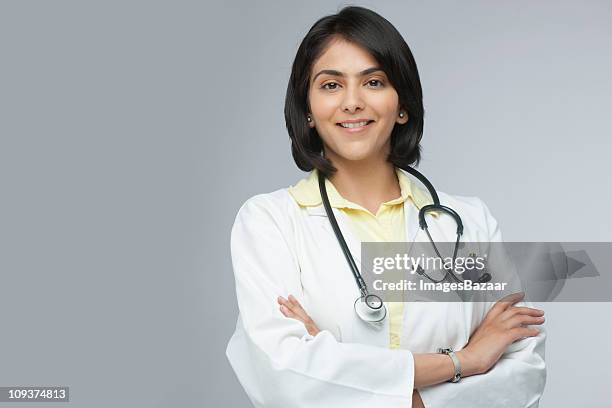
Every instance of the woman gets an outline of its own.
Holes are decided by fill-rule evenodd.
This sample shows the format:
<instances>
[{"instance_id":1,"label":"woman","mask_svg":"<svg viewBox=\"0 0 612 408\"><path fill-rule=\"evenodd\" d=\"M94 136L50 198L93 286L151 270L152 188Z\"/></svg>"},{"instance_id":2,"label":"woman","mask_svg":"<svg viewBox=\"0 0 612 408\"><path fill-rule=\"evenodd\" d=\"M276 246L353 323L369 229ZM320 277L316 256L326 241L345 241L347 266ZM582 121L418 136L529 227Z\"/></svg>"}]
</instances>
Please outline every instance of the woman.
<instances>
[{"instance_id":1,"label":"woman","mask_svg":"<svg viewBox=\"0 0 612 408\"><path fill-rule=\"evenodd\" d=\"M525 305L519 293L496 303L424 302L387 303L389 314L381 330L372 330L357 317L352 306L359 293L327 218L317 183L318 173L326 175L325 185L333 211L354 255L359 252L359 241L410 241L416 228L416 211L431 199L401 169L419 162L423 120L422 92L416 64L404 39L388 21L366 8L347 7L316 22L301 43L294 61L286 97L285 114L294 159L299 168L311 174L292 187L252 197L241 206L232 229L231 250L240 313L235 332L228 345L227 357L255 407L515 407L537 406L545 383L544 332L532 326L544 323L543 312ZM465 241L501 241L498 225L481 200L438 193L442 202L456 210L465 222ZM455 226L449 216L436 216L442 241L453 241ZM448 347L456 350L454 359L436 350ZM450 384L458 368L463 379Z\"/></svg>"}]
</instances>

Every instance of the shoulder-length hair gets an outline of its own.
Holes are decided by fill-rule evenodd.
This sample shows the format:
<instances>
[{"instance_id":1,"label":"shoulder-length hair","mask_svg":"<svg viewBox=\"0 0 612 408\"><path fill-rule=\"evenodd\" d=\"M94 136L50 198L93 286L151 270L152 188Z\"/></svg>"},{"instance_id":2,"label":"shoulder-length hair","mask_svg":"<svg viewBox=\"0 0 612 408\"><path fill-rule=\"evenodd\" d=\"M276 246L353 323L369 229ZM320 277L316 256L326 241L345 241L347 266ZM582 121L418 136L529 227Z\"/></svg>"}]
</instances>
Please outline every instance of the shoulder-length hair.
<instances>
[{"instance_id":1,"label":"shoulder-length hair","mask_svg":"<svg viewBox=\"0 0 612 408\"><path fill-rule=\"evenodd\" d=\"M422 99L422 89L416 64L411 51L401 35L391 23L375 12L362 7L350 6L341 9L338 13L321 18L311 28L300 44L293 64L286 95L284 112L287 129L292 143L291 147L294 160L299 168L304 171L311 171L314 167L328 176L338 170L322 155L323 143L315 128L310 128L307 121L308 109L308 94L311 71L315 62L322 54L333 39L341 38L364 48L375 58L398 94L400 107L408 113L408 122L404 124L395 124L391 134L391 149L387 160L396 166L402 168L419 162L421 153L420 142L423 133L424 111Z\"/></svg>"}]
</instances>

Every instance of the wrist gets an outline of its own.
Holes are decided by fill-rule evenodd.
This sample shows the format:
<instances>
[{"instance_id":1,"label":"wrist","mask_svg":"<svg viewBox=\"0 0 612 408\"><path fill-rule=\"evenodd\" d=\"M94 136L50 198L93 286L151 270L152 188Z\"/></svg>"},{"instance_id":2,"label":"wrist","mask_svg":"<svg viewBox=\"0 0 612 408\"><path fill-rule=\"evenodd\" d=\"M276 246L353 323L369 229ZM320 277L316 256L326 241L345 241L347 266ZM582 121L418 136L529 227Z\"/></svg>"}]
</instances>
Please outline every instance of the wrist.
<instances>
[{"instance_id":1,"label":"wrist","mask_svg":"<svg viewBox=\"0 0 612 408\"><path fill-rule=\"evenodd\" d=\"M462 377L462 372L463 372L462 368L461 363L456 354L451 347L446 348L438 348L438 353L444 354L450 357L453 364L454 372L453 377L447 381L455 383L459 382Z\"/></svg>"},{"instance_id":2,"label":"wrist","mask_svg":"<svg viewBox=\"0 0 612 408\"><path fill-rule=\"evenodd\" d=\"M462 368L462 376L466 377L480 373L480 367L474 355L468 350L464 349L459 351L455 352L455 354L459 360Z\"/></svg>"}]
</instances>

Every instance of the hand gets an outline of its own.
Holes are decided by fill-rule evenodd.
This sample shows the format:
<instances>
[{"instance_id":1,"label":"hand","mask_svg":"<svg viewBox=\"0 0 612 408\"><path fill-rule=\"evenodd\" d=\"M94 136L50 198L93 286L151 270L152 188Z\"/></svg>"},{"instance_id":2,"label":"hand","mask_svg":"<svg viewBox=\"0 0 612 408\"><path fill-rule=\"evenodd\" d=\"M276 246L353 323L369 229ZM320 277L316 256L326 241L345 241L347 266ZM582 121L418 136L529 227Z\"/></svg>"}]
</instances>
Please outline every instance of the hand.
<instances>
[{"instance_id":1,"label":"hand","mask_svg":"<svg viewBox=\"0 0 612 408\"><path fill-rule=\"evenodd\" d=\"M310 317L305 311L301 305L294 296L290 294L287 300L280 295L277 299L278 304L279 302L281 312L284 316L298 320L302 322L310 335L315 336L320 331L314 322Z\"/></svg>"},{"instance_id":2,"label":"hand","mask_svg":"<svg viewBox=\"0 0 612 408\"><path fill-rule=\"evenodd\" d=\"M524 298L524 292L509 295L501 299L493 305L476 331L472 334L466 347L457 353L462 365L466 367L467 375L479 374L488 371L499 359L509 345L515 341L524 337L530 337L539 335L539 329L526 327L526 325L541 325L544 321L544 311L527 307L519 307L511 306Z\"/></svg>"}]
</instances>

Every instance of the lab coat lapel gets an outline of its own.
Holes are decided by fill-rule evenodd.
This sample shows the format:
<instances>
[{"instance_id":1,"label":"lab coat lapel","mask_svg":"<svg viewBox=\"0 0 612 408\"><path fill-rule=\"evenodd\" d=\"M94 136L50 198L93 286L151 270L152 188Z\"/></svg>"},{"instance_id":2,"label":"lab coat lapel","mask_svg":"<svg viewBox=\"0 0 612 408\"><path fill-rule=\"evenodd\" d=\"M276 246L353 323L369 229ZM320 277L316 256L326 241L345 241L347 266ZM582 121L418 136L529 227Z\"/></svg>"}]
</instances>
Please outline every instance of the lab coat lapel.
<instances>
[{"instance_id":1,"label":"lab coat lapel","mask_svg":"<svg viewBox=\"0 0 612 408\"><path fill-rule=\"evenodd\" d=\"M406 199L403 204L404 208L404 213L406 233L405 237L407 242L413 242L417 236L419 232L418 217L418 210L411 199Z\"/></svg>"},{"instance_id":2,"label":"lab coat lapel","mask_svg":"<svg viewBox=\"0 0 612 408\"><path fill-rule=\"evenodd\" d=\"M336 208L331 208L337 221L340 229L355 261L359 268L361 264L361 243L354 234L349 224L349 221L343 212ZM335 234L330 223L323 205L313 207L307 207L307 211L310 216L317 216L325 218L324 226L331 234Z\"/></svg>"}]
</instances>

